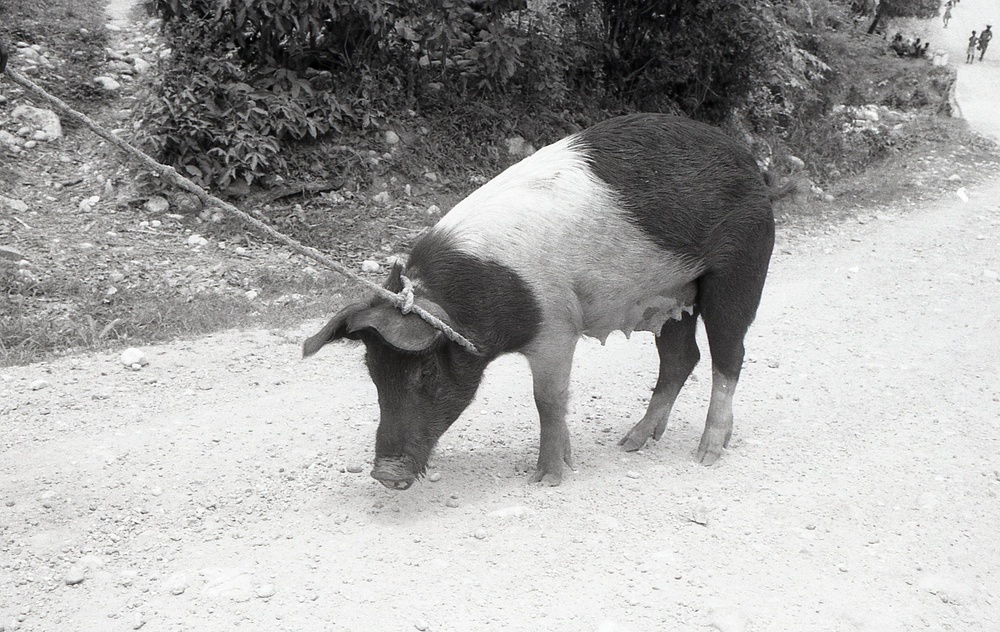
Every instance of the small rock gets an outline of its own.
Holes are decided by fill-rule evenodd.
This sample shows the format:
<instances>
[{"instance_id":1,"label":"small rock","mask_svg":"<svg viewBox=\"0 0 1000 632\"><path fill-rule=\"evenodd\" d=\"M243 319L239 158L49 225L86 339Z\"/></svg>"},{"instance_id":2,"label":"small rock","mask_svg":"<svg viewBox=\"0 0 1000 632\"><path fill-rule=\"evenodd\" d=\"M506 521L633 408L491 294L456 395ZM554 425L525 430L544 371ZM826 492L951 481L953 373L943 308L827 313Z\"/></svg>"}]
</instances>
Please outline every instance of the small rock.
<instances>
[{"instance_id":1,"label":"small rock","mask_svg":"<svg viewBox=\"0 0 1000 632\"><path fill-rule=\"evenodd\" d=\"M391 130L385 132L384 136L386 144L393 146L399 144L400 138L398 134Z\"/></svg>"},{"instance_id":2,"label":"small rock","mask_svg":"<svg viewBox=\"0 0 1000 632\"><path fill-rule=\"evenodd\" d=\"M802 169L805 167L805 163L802 159L798 157L793 155L788 155L786 160L790 167L794 169Z\"/></svg>"},{"instance_id":3,"label":"small rock","mask_svg":"<svg viewBox=\"0 0 1000 632\"><path fill-rule=\"evenodd\" d=\"M35 391L44 389L50 386L49 382L43 379L39 379L32 382L30 386L31 390Z\"/></svg>"},{"instance_id":4,"label":"small rock","mask_svg":"<svg viewBox=\"0 0 1000 632\"><path fill-rule=\"evenodd\" d=\"M436 205L431 205L426 209L425 213L428 215L436 215L440 213L440 207Z\"/></svg>"},{"instance_id":5,"label":"small rock","mask_svg":"<svg viewBox=\"0 0 1000 632\"><path fill-rule=\"evenodd\" d=\"M43 132L38 140L50 141L59 139L63 136L60 120L57 114L50 110L24 105L18 105L11 114L12 120L25 123L28 128L28 134L32 133L32 130Z\"/></svg>"},{"instance_id":6,"label":"small rock","mask_svg":"<svg viewBox=\"0 0 1000 632\"><path fill-rule=\"evenodd\" d=\"M73 566L67 573L64 578L64 583L67 585L76 585L82 583L86 577L83 568Z\"/></svg>"},{"instance_id":7,"label":"small rock","mask_svg":"<svg viewBox=\"0 0 1000 632\"><path fill-rule=\"evenodd\" d=\"M138 364L140 367L148 364L148 359L145 353L141 350L133 347L123 351L120 357L122 364L131 367Z\"/></svg>"},{"instance_id":8,"label":"small rock","mask_svg":"<svg viewBox=\"0 0 1000 632\"><path fill-rule=\"evenodd\" d=\"M692 511L690 518L691 521L702 526L707 526L709 521L709 508L704 505L697 505Z\"/></svg>"},{"instance_id":9,"label":"small rock","mask_svg":"<svg viewBox=\"0 0 1000 632\"><path fill-rule=\"evenodd\" d=\"M948 181L953 182L962 182L962 177L958 174L953 174L947 178Z\"/></svg>"},{"instance_id":10,"label":"small rock","mask_svg":"<svg viewBox=\"0 0 1000 632\"><path fill-rule=\"evenodd\" d=\"M141 629L145 625L146 621L141 613L136 613L133 618L132 629L137 630Z\"/></svg>"},{"instance_id":11,"label":"small rock","mask_svg":"<svg viewBox=\"0 0 1000 632\"><path fill-rule=\"evenodd\" d=\"M92 211L95 206L100 202L100 197L95 195L96 196L90 196L81 200L78 206L79 211L86 213Z\"/></svg>"},{"instance_id":12,"label":"small rock","mask_svg":"<svg viewBox=\"0 0 1000 632\"><path fill-rule=\"evenodd\" d=\"M442 476L443 475L439 472L434 472L428 476L428 480L431 482L437 482L441 480Z\"/></svg>"},{"instance_id":13,"label":"small rock","mask_svg":"<svg viewBox=\"0 0 1000 632\"><path fill-rule=\"evenodd\" d=\"M964 203L969 201L968 195L963 187L956 190L956 194Z\"/></svg>"},{"instance_id":14,"label":"small rock","mask_svg":"<svg viewBox=\"0 0 1000 632\"><path fill-rule=\"evenodd\" d=\"M193 234L187 238L187 245L194 247L198 247L207 245L208 243L207 239L197 234Z\"/></svg>"},{"instance_id":15,"label":"small rock","mask_svg":"<svg viewBox=\"0 0 1000 632\"><path fill-rule=\"evenodd\" d=\"M371 260L364 260L361 266L362 272L369 273L374 273L379 272L380 268L380 264L378 262Z\"/></svg>"},{"instance_id":16,"label":"small rock","mask_svg":"<svg viewBox=\"0 0 1000 632\"><path fill-rule=\"evenodd\" d=\"M132 64L135 71L140 74L146 73L151 67L150 63L139 57L135 57Z\"/></svg>"},{"instance_id":17,"label":"small rock","mask_svg":"<svg viewBox=\"0 0 1000 632\"><path fill-rule=\"evenodd\" d=\"M153 196L148 199L144 205L145 210L154 214L161 214L167 212L169 208L169 203L163 196Z\"/></svg>"},{"instance_id":18,"label":"small rock","mask_svg":"<svg viewBox=\"0 0 1000 632\"><path fill-rule=\"evenodd\" d=\"M633 479L639 479L641 476L638 472L634 471L629 471L625 473L627 477Z\"/></svg>"},{"instance_id":19,"label":"small rock","mask_svg":"<svg viewBox=\"0 0 1000 632\"><path fill-rule=\"evenodd\" d=\"M448 499L447 499L445 503L446 507L452 508L456 508L459 507L459 503L457 499L453 497Z\"/></svg>"},{"instance_id":20,"label":"small rock","mask_svg":"<svg viewBox=\"0 0 1000 632\"><path fill-rule=\"evenodd\" d=\"M418 619L414 622L414 626L418 631L424 632L428 630L429 626L428 622L422 619Z\"/></svg>"},{"instance_id":21,"label":"small rock","mask_svg":"<svg viewBox=\"0 0 1000 632\"><path fill-rule=\"evenodd\" d=\"M248 301L252 301L256 299L258 296L258 292L255 290L248 290L250 291L245 292L245 296Z\"/></svg>"},{"instance_id":22,"label":"small rock","mask_svg":"<svg viewBox=\"0 0 1000 632\"><path fill-rule=\"evenodd\" d=\"M106 91L113 92L121 89L121 84L113 78L108 76L99 76L94 78L94 83Z\"/></svg>"},{"instance_id":23,"label":"small rock","mask_svg":"<svg viewBox=\"0 0 1000 632\"><path fill-rule=\"evenodd\" d=\"M265 583L258 587L256 591L256 595L260 598L267 599L273 596L277 592L273 584Z\"/></svg>"},{"instance_id":24,"label":"small rock","mask_svg":"<svg viewBox=\"0 0 1000 632\"><path fill-rule=\"evenodd\" d=\"M187 587L187 578L185 574L181 572L177 572L168 577L164 584L165 589L171 594L177 596L183 594Z\"/></svg>"},{"instance_id":25,"label":"small rock","mask_svg":"<svg viewBox=\"0 0 1000 632\"><path fill-rule=\"evenodd\" d=\"M474 532L474 537L479 540L484 540L487 536L487 531L483 528L479 528Z\"/></svg>"},{"instance_id":26,"label":"small rock","mask_svg":"<svg viewBox=\"0 0 1000 632\"><path fill-rule=\"evenodd\" d=\"M363 465L356 463L352 463L347 465L345 469L348 473L357 474L363 472Z\"/></svg>"},{"instance_id":27,"label":"small rock","mask_svg":"<svg viewBox=\"0 0 1000 632\"><path fill-rule=\"evenodd\" d=\"M391 196L388 191L381 191L372 198L373 202L383 206L388 205L392 201Z\"/></svg>"},{"instance_id":28,"label":"small rock","mask_svg":"<svg viewBox=\"0 0 1000 632\"><path fill-rule=\"evenodd\" d=\"M7 197L0 196L0 205L5 206L16 212L27 212L29 208L25 202L19 199L5 198Z\"/></svg>"}]
</instances>

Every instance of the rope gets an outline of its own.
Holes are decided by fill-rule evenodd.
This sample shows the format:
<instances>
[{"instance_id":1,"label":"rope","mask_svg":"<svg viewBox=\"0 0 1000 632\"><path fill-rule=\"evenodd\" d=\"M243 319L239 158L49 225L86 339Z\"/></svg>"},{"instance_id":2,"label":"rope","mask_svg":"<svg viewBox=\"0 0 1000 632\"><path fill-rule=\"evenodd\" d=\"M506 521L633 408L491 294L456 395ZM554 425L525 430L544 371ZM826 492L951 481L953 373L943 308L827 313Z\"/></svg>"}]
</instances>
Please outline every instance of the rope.
<instances>
[{"instance_id":1,"label":"rope","mask_svg":"<svg viewBox=\"0 0 1000 632\"><path fill-rule=\"evenodd\" d=\"M155 172L169 182L195 195L208 207L217 207L251 227L295 251L328 267L355 282L368 288L406 314L411 311L440 331L447 337L475 355L479 353L473 343L453 329L446 323L413 302L413 284L406 284L400 295L390 292L381 286L360 276L345 266L320 252L278 231L234 206L210 194L191 180L181 175L172 167L161 164L142 151L116 136L83 114L74 110L63 101L47 92L18 71L8 67L5 72L13 81L31 93L50 103L62 114L74 120L117 147L147 168Z\"/></svg>"}]
</instances>

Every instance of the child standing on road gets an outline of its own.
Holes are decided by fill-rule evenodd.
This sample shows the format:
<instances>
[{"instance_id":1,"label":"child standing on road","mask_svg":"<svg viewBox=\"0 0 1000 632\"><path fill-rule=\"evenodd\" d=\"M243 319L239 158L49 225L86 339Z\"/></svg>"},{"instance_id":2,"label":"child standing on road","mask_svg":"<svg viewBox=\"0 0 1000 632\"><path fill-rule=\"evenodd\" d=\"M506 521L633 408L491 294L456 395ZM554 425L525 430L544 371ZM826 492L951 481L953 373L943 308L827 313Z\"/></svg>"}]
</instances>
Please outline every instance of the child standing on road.
<instances>
[{"instance_id":1,"label":"child standing on road","mask_svg":"<svg viewBox=\"0 0 1000 632\"><path fill-rule=\"evenodd\" d=\"M976 31L972 31L972 34L968 41L968 45L966 59L966 63L973 63L975 59L975 53L978 42Z\"/></svg>"},{"instance_id":2,"label":"child standing on road","mask_svg":"<svg viewBox=\"0 0 1000 632\"><path fill-rule=\"evenodd\" d=\"M948 27L948 23L951 17L952 12L952 8L950 3L948 3L945 8L943 16L944 29Z\"/></svg>"},{"instance_id":3,"label":"child standing on road","mask_svg":"<svg viewBox=\"0 0 1000 632\"><path fill-rule=\"evenodd\" d=\"M985 53L987 49L989 43L992 37L991 25L987 25L986 29L982 32L979 38L979 44L978 42L979 50L981 51L979 60L982 61Z\"/></svg>"}]
</instances>

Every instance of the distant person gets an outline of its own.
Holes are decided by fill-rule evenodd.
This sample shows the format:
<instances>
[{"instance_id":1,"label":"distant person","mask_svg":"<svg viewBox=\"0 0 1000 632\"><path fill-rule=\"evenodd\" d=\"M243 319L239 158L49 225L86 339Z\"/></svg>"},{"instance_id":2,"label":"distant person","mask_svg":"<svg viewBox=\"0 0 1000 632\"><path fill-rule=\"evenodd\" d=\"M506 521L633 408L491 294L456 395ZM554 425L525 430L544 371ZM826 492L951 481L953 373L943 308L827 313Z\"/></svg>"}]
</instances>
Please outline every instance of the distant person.
<instances>
[{"instance_id":1,"label":"distant person","mask_svg":"<svg viewBox=\"0 0 1000 632\"><path fill-rule=\"evenodd\" d=\"M973 63L975 60L975 53L978 43L978 39L976 31L972 31L972 34L968 41L968 44L966 58L966 63Z\"/></svg>"},{"instance_id":2,"label":"distant person","mask_svg":"<svg viewBox=\"0 0 1000 632\"><path fill-rule=\"evenodd\" d=\"M944 28L948 28L948 23L951 17L952 13L952 8L950 2L946 6L943 15L943 22Z\"/></svg>"},{"instance_id":3,"label":"distant person","mask_svg":"<svg viewBox=\"0 0 1000 632\"><path fill-rule=\"evenodd\" d=\"M903 40L903 37L901 33L897 32L894 36L890 44L890 48L899 56L903 56L905 54L906 46Z\"/></svg>"},{"instance_id":4,"label":"distant person","mask_svg":"<svg viewBox=\"0 0 1000 632\"><path fill-rule=\"evenodd\" d=\"M987 25L986 29L982 32L979 38L978 46L980 51L981 51L979 60L982 61L990 41L992 37L991 25Z\"/></svg>"}]
</instances>

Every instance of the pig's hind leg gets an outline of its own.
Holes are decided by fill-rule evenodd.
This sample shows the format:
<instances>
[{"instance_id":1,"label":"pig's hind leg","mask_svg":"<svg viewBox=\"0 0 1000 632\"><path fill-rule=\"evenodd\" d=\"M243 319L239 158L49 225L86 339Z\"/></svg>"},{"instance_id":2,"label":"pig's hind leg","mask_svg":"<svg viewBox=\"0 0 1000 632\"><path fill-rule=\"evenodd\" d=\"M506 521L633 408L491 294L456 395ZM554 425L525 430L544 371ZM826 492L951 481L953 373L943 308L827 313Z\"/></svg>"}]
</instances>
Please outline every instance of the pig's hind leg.
<instances>
[{"instance_id":1,"label":"pig's hind leg","mask_svg":"<svg viewBox=\"0 0 1000 632\"><path fill-rule=\"evenodd\" d=\"M680 320L667 320L655 341L660 359L659 376L644 417L618 442L627 451L634 451L640 449L650 437L658 441L665 431L670 413L678 395L687 379L700 359L700 353L696 341L697 309L691 314L683 313Z\"/></svg>"},{"instance_id":2,"label":"pig's hind leg","mask_svg":"<svg viewBox=\"0 0 1000 632\"><path fill-rule=\"evenodd\" d=\"M744 358L744 337L756 314L766 277L773 239L773 228L770 234L765 233L758 239L748 241L743 257L737 259L740 263L705 274L699 281L698 301L711 352L713 373L712 392L704 430L696 455L696 460L705 465L711 465L720 457L724 448L728 446L733 430L733 397L739 379Z\"/></svg>"}]
</instances>

